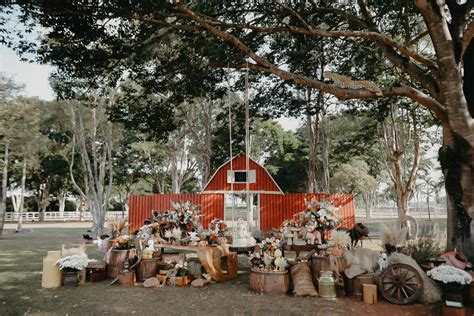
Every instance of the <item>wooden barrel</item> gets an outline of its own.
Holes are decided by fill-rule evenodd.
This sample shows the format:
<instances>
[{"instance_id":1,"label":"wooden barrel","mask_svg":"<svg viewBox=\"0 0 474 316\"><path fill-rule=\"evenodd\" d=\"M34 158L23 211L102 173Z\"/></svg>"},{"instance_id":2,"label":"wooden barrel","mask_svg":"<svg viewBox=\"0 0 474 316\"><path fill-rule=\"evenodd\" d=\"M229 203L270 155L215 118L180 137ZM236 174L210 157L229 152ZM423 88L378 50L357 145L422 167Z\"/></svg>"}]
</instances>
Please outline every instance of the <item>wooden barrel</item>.
<instances>
[{"instance_id":1,"label":"wooden barrel","mask_svg":"<svg viewBox=\"0 0 474 316\"><path fill-rule=\"evenodd\" d=\"M137 276L137 282L142 282L147 279L156 276L158 267L158 263L160 262L160 258L154 258L150 259L142 259L138 265Z\"/></svg>"},{"instance_id":2,"label":"wooden barrel","mask_svg":"<svg viewBox=\"0 0 474 316\"><path fill-rule=\"evenodd\" d=\"M375 284L375 281L374 274L370 273L366 273L368 274L362 274L356 277L355 276L354 285L354 294L357 299L362 300L363 298L363 284Z\"/></svg>"},{"instance_id":3,"label":"wooden barrel","mask_svg":"<svg viewBox=\"0 0 474 316\"><path fill-rule=\"evenodd\" d=\"M122 269L123 268L123 264L126 258L127 250L122 250L112 249L110 253L109 262L107 266L107 277L112 279L117 277L119 273ZM131 266L135 261L136 259L136 250L134 249L130 249L129 256L129 260Z\"/></svg>"},{"instance_id":4,"label":"wooden barrel","mask_svg":"<svg viewBox=\"0 0 474 316\"><path fill-rule=\"evenodd\" d=\"M282 295L287 294L289 287L289 277L288 272L269 272L254 270L252 270L250 274L249 286L251 290L259 293L270 294L278 294Z\"/></svg>"}]
</instances>

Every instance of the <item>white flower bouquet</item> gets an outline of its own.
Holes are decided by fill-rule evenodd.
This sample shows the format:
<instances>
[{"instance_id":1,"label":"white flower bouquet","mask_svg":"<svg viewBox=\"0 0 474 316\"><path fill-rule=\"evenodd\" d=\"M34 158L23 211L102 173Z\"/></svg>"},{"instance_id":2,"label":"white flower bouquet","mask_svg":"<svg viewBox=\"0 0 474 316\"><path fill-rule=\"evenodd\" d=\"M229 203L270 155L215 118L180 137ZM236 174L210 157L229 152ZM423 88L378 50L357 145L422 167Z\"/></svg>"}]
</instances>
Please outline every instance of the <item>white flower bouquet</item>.
<instances>
[{"instance_id":1,"label":"white flower bouquet","mask_svg":"<svg viewBox=\"0 0 474 316\"><path fill-rule=\"evenodd\" d=\"M62 271L63 269L70 270L68 269L75 270L82 270L89 265L87 259L82 256L76 255L70 255L72 256L67 256L57 261L56 264Z\"/></svg>"},{"instance_id":2,"label":"white flower bouquet","mask_svg":"<svg viewBox=\"0 0 474 316\"><path fill-rule=\"evenodd\" d=\"M433 279L445 283L458 283L462 285L469 284L472 282L472 278L470 274L465 271L455 267L446 265L441 265L427 272L427 275Z\"/></svg>"}]
</instances>

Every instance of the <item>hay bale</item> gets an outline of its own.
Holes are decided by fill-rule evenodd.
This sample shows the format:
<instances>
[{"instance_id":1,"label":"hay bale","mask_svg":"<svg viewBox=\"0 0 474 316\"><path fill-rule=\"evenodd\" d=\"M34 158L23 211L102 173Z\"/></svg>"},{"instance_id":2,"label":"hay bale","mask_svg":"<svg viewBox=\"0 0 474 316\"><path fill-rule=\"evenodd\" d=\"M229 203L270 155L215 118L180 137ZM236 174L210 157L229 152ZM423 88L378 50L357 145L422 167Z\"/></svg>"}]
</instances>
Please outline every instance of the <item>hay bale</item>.
<instances>
[{"instance_id":1,"label":"hay bale","mask_svg":"<svg viewBox=\"0 0 474 316\"><path fill-rule=\"evenodd\" d=\"M388 258L389 264L400 263L406 264L416 269L419 273L423 281L423 291L421 295L418 300L420 303L427 304L432 304L442 299L442 292L436 282L427 276L427 275L416 262L414 259L409 256L399 253L392 253Z\"/></svg>"}]
</instances>

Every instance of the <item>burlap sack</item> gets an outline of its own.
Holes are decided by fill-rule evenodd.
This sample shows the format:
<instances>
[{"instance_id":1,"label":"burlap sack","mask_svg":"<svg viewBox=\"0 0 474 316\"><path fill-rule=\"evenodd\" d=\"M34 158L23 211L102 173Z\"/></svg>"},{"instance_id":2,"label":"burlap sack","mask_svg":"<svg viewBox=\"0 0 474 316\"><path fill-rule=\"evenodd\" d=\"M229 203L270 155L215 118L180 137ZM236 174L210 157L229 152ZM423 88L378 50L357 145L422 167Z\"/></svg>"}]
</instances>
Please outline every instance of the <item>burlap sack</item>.
<instances>
[{"instance_id":1,"label":"burlap sack","mask_svg":"<svg viewBox=\"0 0 474 316\"><path fill-rule=\"evenodd\" d=\"M307 262L303 262L295 265L291 268L291 275L294 287L293 293L297 296L319 296L312 281L312 277L311 270Z\"/></svg>"}]
</instances>

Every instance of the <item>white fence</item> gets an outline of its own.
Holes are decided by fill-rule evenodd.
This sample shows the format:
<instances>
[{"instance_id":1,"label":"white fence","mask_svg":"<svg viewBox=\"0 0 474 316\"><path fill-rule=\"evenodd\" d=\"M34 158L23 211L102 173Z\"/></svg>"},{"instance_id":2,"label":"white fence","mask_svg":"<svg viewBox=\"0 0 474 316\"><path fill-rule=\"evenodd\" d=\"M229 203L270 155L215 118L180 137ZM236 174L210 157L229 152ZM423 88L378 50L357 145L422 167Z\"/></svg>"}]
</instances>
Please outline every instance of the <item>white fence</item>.
<instances>
[{"instance_id":1,"label":"white fence","mask_svg":"<svg viewBox=\"0 0 474 316\"><path fill-rule=\"evenodd\" d=\"M92 216L90 212L45 212L44 220L47 221L92 221ZM33 221L35 222L39 221L39 212L27 212L22 214L23 221ZM117 211L113 212L111 211L106 213L106 219L113 219L117 217L128 217L128 213L126 212ZM6 222L13 222L17 221L19 217L19 213L13 212L6 212Z\"/></svg>"},{"instance_id":2,"label":"white fence","mask_svg":"<svg viewBox=\"0 0 474 316\"><path fill-rule=\"evenodd\" d=\"M422 204L410 203L409 208L409 215L410 215L416 218L446 218L447 214L446 205L432 205L428 208L427 204ZM371 212L371 218L398 218L398 213L396 205L386 204L381 204L372 207ZM357 206L355 212L356 217L366 217L366 211L364 207Z\"/></svg>"}]
</instances>

